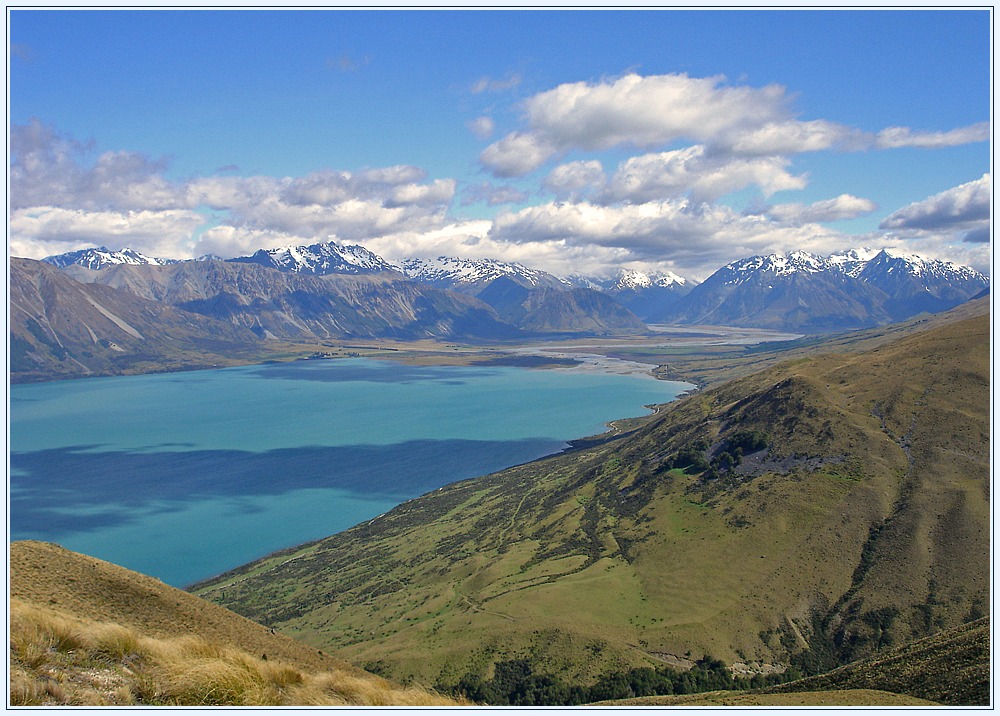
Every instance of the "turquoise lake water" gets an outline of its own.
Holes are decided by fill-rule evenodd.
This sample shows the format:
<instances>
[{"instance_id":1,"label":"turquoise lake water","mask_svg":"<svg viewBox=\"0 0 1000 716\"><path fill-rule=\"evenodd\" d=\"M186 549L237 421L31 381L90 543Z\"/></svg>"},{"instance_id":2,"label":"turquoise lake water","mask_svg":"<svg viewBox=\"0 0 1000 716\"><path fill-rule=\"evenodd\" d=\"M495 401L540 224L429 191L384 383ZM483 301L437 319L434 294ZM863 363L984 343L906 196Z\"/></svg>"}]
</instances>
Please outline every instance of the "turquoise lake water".
<instances>
[{"instance_id":1,"label":"turquoise lake water","mask_svg":"<svg viewBox=\"0 0 1000 716\"><path fill-rule=\"evenodd\" d=\"M282 548L324 537L386 512L397 504L457 480L474 477L562 450L571 439L602 432L609 420L646 414L643 405L667 402L692 385L597 372L496 367L418 367L362 358L273 364L170 374L88 379L11 387L10 395L10 538L49 540L183 587Z\"/></svg>"}]
</instances>

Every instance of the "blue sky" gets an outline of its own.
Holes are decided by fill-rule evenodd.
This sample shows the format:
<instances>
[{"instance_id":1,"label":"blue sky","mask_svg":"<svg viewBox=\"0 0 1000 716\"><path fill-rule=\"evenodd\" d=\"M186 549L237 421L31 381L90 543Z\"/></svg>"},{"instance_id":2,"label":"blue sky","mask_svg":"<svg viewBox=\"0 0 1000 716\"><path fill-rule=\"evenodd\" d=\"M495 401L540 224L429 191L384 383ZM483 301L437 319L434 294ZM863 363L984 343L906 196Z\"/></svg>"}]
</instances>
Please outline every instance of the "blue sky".
<instances>
[{"instance_id":1,"label":"blue sky","mask_svg":"<svg viewBox=\"0 0 1000 716\"><path fill-rule=\"evenodd\" d=\"M9 10L10 252L35 258L91 245L130 246L157 256L238 255L263 247L331 240L362 244L390 259L444 254L514 260L562 274L611 272L623 266L669 271L700 280L726 262L751 254L802 249L823 253L856 246L888 246L989 270L991 12L984 10L683 11L427 10L204 11L164 10L47 11Z\"/></svg>"}]
</instances>

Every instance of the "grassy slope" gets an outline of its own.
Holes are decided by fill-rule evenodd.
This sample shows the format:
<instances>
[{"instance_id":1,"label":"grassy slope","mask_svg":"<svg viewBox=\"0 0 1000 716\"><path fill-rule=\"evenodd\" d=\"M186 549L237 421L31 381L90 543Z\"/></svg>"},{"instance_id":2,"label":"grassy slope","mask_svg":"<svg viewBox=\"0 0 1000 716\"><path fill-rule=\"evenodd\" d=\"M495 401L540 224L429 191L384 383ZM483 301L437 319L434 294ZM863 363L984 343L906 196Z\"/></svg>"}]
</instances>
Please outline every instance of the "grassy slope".
<instances>
[{"instance_id":1,"label":"grassy slope","mask_svg":"<svg viewBox=\"0 0 1000 716\"><path fill-rule=\"evenodd\" d=\"M927 328L864 353L821 354L782 364L677 402L641 431L620 441L449 486L399 507L382 518L293 552L281 553L202 586L199 593L321 648L335 648L360 663L376 663L394 677L451 683L470 670L488 676L495 660L525 657L567 681L587 680L601 671L712 654L729 662L787 662L791 654L810 648L815 659L833 666L979 616L988 596L988 362L989 324L986 316ZM738 429L764 429L772 436L768 459L748 478L708 481L664 466L663 461L695 438L717 444Z\"/></svg>"},{"instance_id":2,"label":"grassy slope","mask_svg":"<svg viewBox=\"0 0 1000 716\"><path fill-rule=\"evenodd\" d=\"M11 647L12 699L21 704L68 704L135 703L196 704L205 703L450 704L449 700L416 689L404 690L345 662L144 575L45 542L14 542L10 549Z\"/></svg>"}]
</instances>

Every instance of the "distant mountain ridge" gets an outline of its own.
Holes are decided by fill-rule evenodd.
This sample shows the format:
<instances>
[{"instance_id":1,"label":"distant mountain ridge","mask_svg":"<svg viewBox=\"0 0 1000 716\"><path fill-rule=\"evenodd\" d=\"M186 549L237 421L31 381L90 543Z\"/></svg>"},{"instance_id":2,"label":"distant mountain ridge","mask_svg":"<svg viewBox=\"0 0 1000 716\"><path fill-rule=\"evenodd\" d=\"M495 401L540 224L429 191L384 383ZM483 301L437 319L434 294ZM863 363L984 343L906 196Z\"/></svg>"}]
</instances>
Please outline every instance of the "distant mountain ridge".
<instances>
[{"instance_id":1,"label":"distant mountain ridge","mask_svg":"<svg viewBox=\"0 0 1000 716\"><path fill-rule=\"evenodd\" d=\"M747 257L728 263L699 285L671 272L649 273L628 267L606 277L577 275L561 277L513 262L441 256L433 259L409 258L394 264L362 246L331 242L259 250L251 255L224 260L229 263L257 264L287 273L318 276L343 275L386 276L479 297L497 279L506 279L527 290L551 289L546 300L556 302L557 291L597 291L609 297L635 316L619 315L606 301L578 294L576 301L564 296L542 313L563 313L562 318L541 320L543 325L561 325L574 332L598 325L601 331L635 331L634 316L648 323L717 325L767 328L815 333L856 329L900 321L923 312L945 311L989 289L989 279L971 268L888 249L858 248L823 256L804 251ZM129 249L115 252L102 248L72 252L43 259L84 280L76 266L99 271L118 265L166 265L179 262L149 257ZM498 287L487 294L493 307L497 299L509 305L512 295L510 287ZM599 316L588 315L584 305L600 312ZM532 321L515 324L526 331Z\"/></svg>"},{"instance_id":2,"label":"distant mountain ridge","mask_svg":"<svg viewBox=\"0 0 1000 716\"><path fill-rule=\"evenodd\" d=\"M862 249L824 257L803 251L745 258L726 265L693 289L662 318L666 323L742 326L820 332L856 329L902 320L922 312L937 312L949 309L975 296L989 286L989 279L973 269L948 262L927 259L887 249L877 251Z\"/></svg>"}]
</instances>

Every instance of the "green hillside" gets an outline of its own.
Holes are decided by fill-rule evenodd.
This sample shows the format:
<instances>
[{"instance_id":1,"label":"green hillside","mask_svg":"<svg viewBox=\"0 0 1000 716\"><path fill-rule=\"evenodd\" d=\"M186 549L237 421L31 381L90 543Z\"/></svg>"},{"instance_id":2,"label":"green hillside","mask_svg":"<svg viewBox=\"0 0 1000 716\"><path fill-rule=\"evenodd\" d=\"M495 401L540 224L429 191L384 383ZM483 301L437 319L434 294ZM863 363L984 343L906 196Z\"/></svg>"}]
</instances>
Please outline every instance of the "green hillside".
<instances>
[{"instance_id":1,"label":"green hillside","mask_svg":"<svg viewBox=\"0 0 1000 716\"><path fill-rule=\"evenodd\" d=\"M311 545L280 553L202 585L196 592L318 648L330 649L393 678L450 686L466 678L492 679L498 663L525 660L534 673L556 676L569 683L591 683L602 673L638 666L689 665L706 654L724 660L740 674L764 673L789 666L814 674L980 617L989 607L989 317L980 316L914 332L865 352L814 355L783 363L678 401L629 437L446 487L398 507L383 517Z\"/></svg>"}]
</instances>

